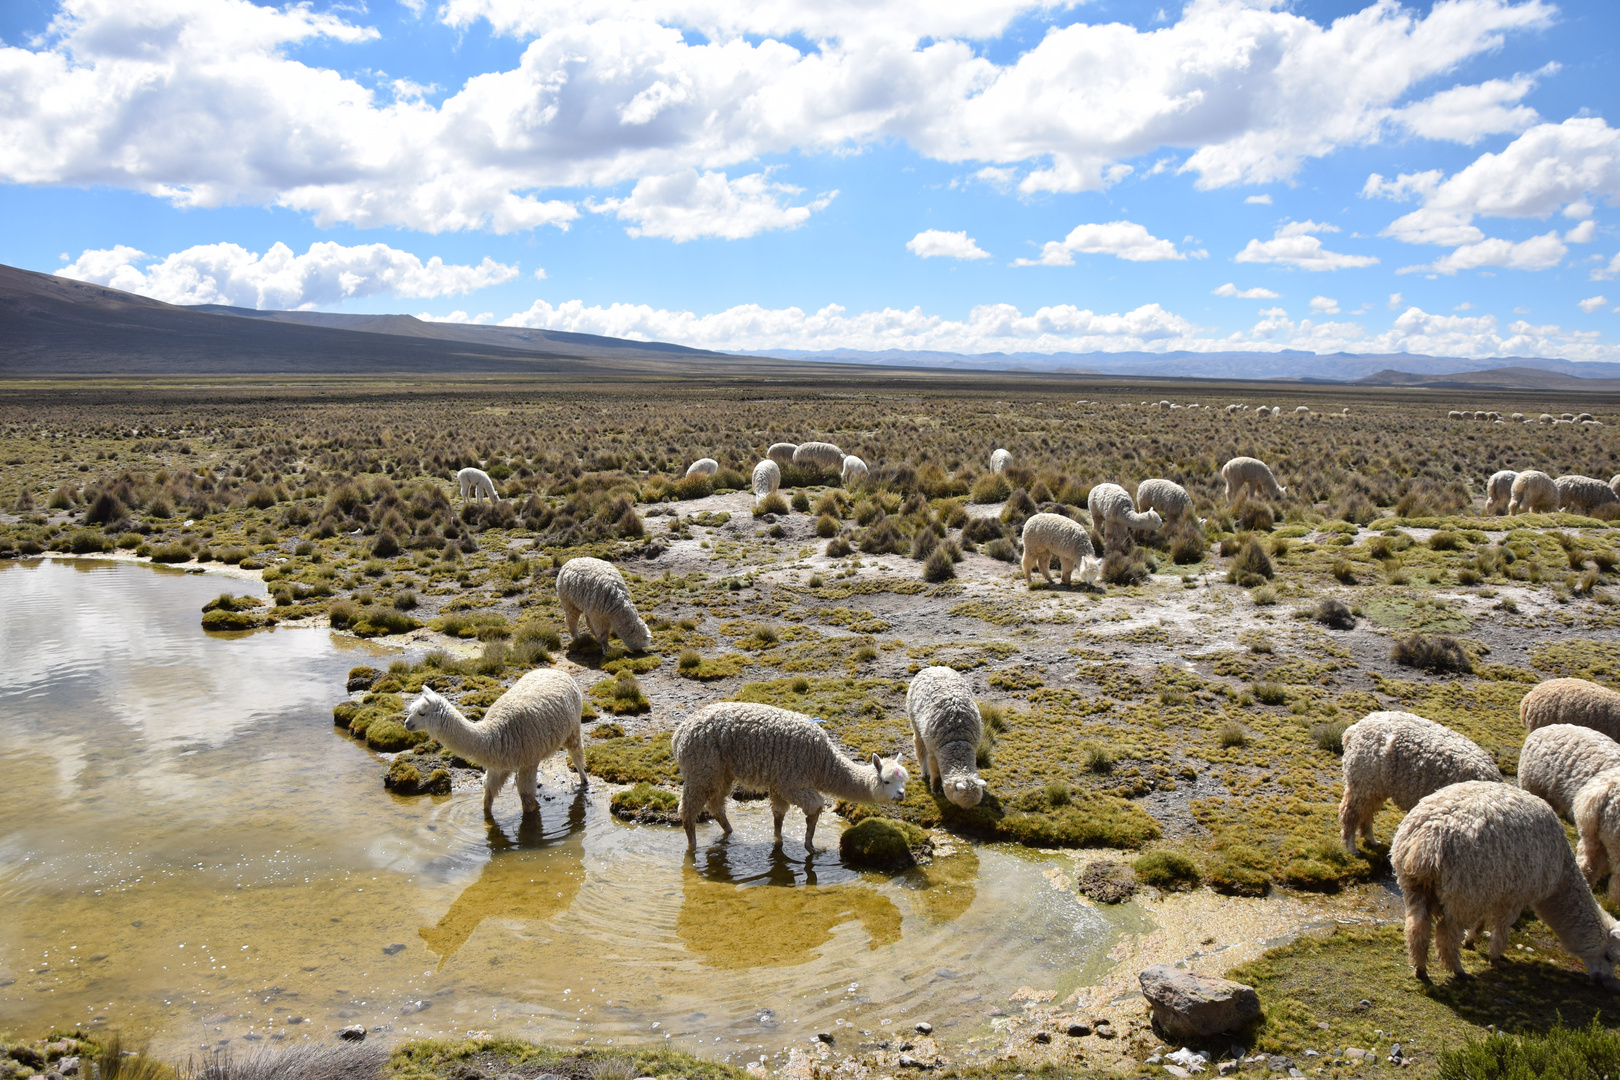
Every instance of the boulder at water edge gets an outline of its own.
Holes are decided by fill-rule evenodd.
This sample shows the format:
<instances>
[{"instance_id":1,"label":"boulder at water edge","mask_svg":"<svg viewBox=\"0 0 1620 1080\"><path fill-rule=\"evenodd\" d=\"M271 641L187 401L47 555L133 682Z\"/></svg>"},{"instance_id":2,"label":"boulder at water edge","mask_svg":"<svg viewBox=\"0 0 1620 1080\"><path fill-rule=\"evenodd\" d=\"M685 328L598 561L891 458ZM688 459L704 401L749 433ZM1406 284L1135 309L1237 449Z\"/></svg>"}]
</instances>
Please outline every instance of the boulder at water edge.
<instances>
[{"instance_id":1,"label":"boulder at water edge","mask_svg":"<svg viewBox=\"0 0 1620 1080\"><path fill-rule=\"evenodd\" d=\"M1165 964L1150 966L1139 975L1142 991L1151 1004L1153 1028L1166 1041L1191 1040L1240 1029L1261 1014L1257 992L1251 987L1227 980L1180 970Z\"/></svg>"}]
</instances>

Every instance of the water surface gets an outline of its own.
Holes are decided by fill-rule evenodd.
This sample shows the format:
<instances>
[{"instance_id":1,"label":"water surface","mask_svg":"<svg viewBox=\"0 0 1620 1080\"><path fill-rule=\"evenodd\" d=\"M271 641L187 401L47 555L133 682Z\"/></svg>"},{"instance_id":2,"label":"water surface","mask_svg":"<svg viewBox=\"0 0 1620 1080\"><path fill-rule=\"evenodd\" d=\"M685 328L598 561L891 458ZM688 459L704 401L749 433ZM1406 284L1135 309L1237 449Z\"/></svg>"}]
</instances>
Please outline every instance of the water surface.
<instances>
[{"instance_id":1,"label":"water surface","mask_svg":"<svg viewBox=\"0 0 1620 1080\"><path fill-rule=\"evenodd\" d=\"M723 845L710 824L691 860L679 829L623 825L607 813L605 784L579 795L558 758L542 775L542 814L524 820L513 791L502 793L494 824L484 821L479 791L404 800L381 790L382 759L334 731L329 717L349 666L390 658L373 647L311 628L210 635L200 629L200 606L223 589L263 592L257 585L124 563L45 560L0 565L0 1027L35 1033L55 1024L118 1026L167 1051L320 1036L359 1023L387 1038L481 1031L600 1044L666 1038L685 1049L741 1061L833 1029L873 1030L927 1019L951 1035L975 1034L1020 985L1065 990L1099 973L1121 928L1140 929L1130 908L1104 914L1048 884L1044 857L981 846L901 876L862 874L840 865L835 850L808 857L796 841L774 847L765 803L740 804L732 816L738 834Z\"/></svg>"}]
</instances>

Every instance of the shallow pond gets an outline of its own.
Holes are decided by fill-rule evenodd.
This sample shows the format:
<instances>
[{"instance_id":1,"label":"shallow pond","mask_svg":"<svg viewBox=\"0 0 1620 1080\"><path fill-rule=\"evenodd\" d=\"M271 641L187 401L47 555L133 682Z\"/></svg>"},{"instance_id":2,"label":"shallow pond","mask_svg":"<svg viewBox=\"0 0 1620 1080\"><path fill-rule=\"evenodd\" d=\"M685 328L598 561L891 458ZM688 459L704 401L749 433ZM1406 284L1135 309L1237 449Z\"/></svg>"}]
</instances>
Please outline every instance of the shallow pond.
<instances>
[{"instance_id":1,"label":"shallow pond","mask_svg":"<svg viewBox=\"0 0 1620 1080\"><path fill-rule=\"evenodd\" d=\"M903 875L861 874L840 865L835 849L807 858L797 841L773 848L766 804L739 804L730 844L706 824L695 861L678 829L624 825L607 813L605 784L577 796L558 759L541 777L546 797L538 820L524 820L510 788L487 825L477 790L439 798L395 798L381 790L379 757L334 732L329 718L349 667L377 659L379 649L310 628L209 635L200 629L200 605L221 591L262 591L256 584L108 561L0 562L0 1028L35 1034L52 1025L118 1027L172 1054L221 1044L316 1037L358 1023L391 1038L487 1031L539 1039L609 1043L667 1038L681 1048L742 1062L829 1031L845 1032L844 1046L926 1019L956 1038L979 1032L1019 986L1066 990L1099 975L1121 930L1143 928L1133 908L1102 913L1048 883L1049 858L980 846Z\"/></svg>"}]
</instances>

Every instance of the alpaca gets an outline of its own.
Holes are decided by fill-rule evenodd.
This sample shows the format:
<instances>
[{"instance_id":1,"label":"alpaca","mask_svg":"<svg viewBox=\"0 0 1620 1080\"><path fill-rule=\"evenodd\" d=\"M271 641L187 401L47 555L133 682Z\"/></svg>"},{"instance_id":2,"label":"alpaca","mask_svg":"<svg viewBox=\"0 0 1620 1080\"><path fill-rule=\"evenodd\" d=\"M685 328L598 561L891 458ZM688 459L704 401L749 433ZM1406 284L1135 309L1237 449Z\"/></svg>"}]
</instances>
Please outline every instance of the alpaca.
<instances>
[{"instance_id":1,"label":"alpaca","mask_svg":"<svg viewBox=\"0 0 1620 1080\"><path fill-rule=\"evenodd\" d=\"M644 652L652 646L651 632L638 613L622 576L612 564L592 557L579 557L567 561L557 575L556 588L570 637L578 637L577 624L582 613L592 635L605 651L610 633L617 633L626 648L634 652Z\"/></svg>"},{"instance_id":2,"label":"alpaca","mask_svg":"<svg viewBox=\"0 0 1620 1080\"><path fill-rule=\"evenodd\" d=\"M799 805L806 817L805 849L812 852L816 822L825 804L822 792L844 800L871 803L903 800L908 775L898 756L891 761L873 754L869 763L854 762L838 751L822 726L803 714L762 704L723 702L705 707L677 726L671 746L683 777L680 811L690 850L696 848L696 819L707 808L728 836L732 830L725 812L725 800L736 782L769 792L777 842L781 842L783 818L789 805Z\"/></svg>"},{"instance_id":3,"label":"alpaca","mask_svg":"<svg viewBox=\"0 0 1620 1080\"><path fill-rule=\"evenodd\" d=\"M914 677L907 691L906 710L913 729L914 748L924 780L935 794L942 794L953 803L964 808L976 806L982 799L986 785L977 772L977 752L982 733L981 718L968 680L950 667L933 666L924 669Z\"/></svg>"},{"instance_id":4,"label":"alpaca","mask_svg":"<svg viewBox=\"0 0 1620 1080\"><path fill-rule=\"evenodd\" d=\"M499 496L489 475L481 469L470 467L459 470L456 477L459 484L461 499L474 497L481 502L486 495L492 501L499 502Z\"/></svg>"},{"instance_id":5,"label":"alpaca","mask_svg":"<svg viewBox=\"0 0 1620 1080\"><path fill-rule=\"evenodd\" d=\"M566 672L545 668L526 673L493 704L481 723L472 723L444 697L427 687L409 707L404 724L408 731L425 731L454 754L485 767L484 814L490 818L496 795L514 773L524 814L538 812L537 777L538 767L559 749L566 748L580 779L580 791L588 788L581 732L584 695Z\"/></svg>"}]
</instances>

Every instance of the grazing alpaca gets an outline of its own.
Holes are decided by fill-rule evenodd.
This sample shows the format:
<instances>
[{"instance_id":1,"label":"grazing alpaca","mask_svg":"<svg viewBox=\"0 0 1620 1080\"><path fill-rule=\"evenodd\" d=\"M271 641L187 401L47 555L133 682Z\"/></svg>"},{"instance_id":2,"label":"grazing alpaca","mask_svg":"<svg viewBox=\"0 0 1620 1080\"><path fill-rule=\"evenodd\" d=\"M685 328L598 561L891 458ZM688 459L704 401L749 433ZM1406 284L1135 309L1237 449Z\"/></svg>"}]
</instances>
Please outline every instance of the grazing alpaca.
<instances>
[{"instance_id":1,"label":"grazing alpaca","mask_svg":"<svg viewBox=\"0 0 1620 1080\"><path fill-rule=\"evenodd\" d=\"M424 730L452 753L485 767L484 813L491 817L495 796L514 773L525 814L538 812L537 777L539 765L561 748L566 748L580 779L580 790L588 788L581 734L583 694L569 674L553 669L538 669L526 674L496 701L480 723L471 722L447 700L426 686L408 710L404 726L410 731Z\"/></svg>"},{"instance_id":2,"label":"grazing alpaca","mask_svg":"<svg viewBox=\"0 0 1620 1080\"><path fill-rule=\"evenodd\" d=\"M486 496L492 501L499 502L499 497L490 476L482 470L474 467L460 469L456 477L459 484L461 499L474 497L481 502Z\"/></svg>"},{"instance_id":3,"label":"grazing alpaca","mask_svg":"<svg viewBox=\"0 0 1620 1080\"><path fill-rule=\"evenodd\" d=\"M728 835L731 831L724 805L736 782L768 792L775 821L775 840L781 842L783 818L789 805L799 805L806 817L805 849L811 851L816 822L824 806L823 792L843 800L870 803L903 800L908 773L898 759L886 760L874 753L868 763L850 760L835 747L823 727L805 715L762 704L723 701L700 710L676 727L672 748L684 781L679 810L691 850L696 848L695 824L706 808Z\"/></svg>"}]
</instances>

